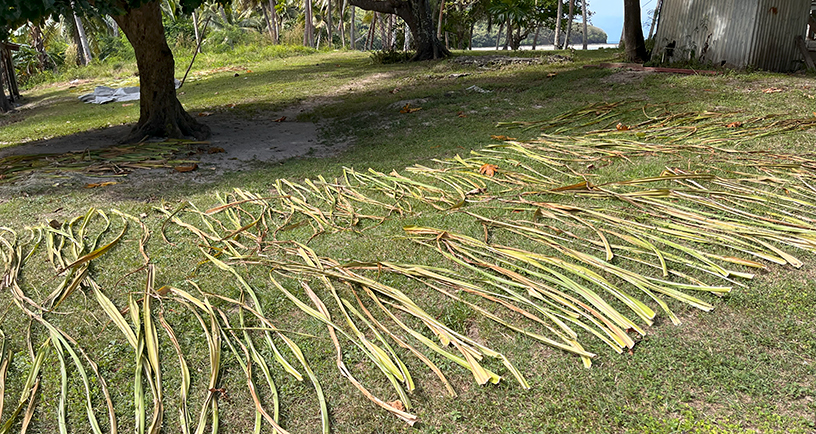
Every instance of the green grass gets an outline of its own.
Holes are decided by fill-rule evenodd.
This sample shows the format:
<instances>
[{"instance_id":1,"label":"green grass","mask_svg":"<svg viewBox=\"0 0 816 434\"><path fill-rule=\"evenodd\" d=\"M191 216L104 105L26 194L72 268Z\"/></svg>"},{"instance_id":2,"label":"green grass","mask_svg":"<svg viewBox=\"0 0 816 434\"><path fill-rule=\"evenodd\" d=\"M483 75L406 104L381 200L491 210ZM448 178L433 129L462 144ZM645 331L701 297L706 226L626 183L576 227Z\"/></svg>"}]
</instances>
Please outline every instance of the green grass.
<instances>
[{"instance_id":1,"label":"green grass","mask_svg":"<svg viewBox=\"0 0 816 434\"><path fill-rule=\"evenodd\" d=\"M171 210L188 200L203 210L217 204L212 194L239 188L265 195L275 179L335 178L344 166L363 171L370 167L386 173L415 164L431 165L430 159L463 155L492 143L491 134L530 139L538 132L495 127L496 122L543 120L592 102L640 99L650 103L678 104L678 110L740 110L754 116L785 112L802 118L811 114L814 90L807 77L762 73L703 76L656 75L627 77L612 70L582 69L582 65L611 59L615 52L576 53L577 63L475 71L446 61L417 64L375 65L362 53L320 53L266 60L248 50L232 64L226 56L197 61L195 80L185 84L181 101L191 111L233 110L248 116L316 98L320 103L305 117L324 121L323 141L355 138L353 147L337 156L323 159L304 158L225 176L205 185L187 186L122 184L95 190L59 187L27 195L0 197L0 225L20 229L54 219L61 221L83 214L90 207L119 209L132 215L147 214L143 221L154 232L147 249L157 270L156 284L184 285L188 277L207 290L235 297L240 293L234 279L202 264L196 238L171 224L165 229L172 246L160 239L163 216L151 208L166 205ZM462 304L446 301L399 275L383 279L409 292L435 316L509 355L533 387L523 391L509 375L498 385L479 387L468 372L433 355L460 396L448 398L437 378L416 359L402 353L419 387L410 397L421 422L413 429L372 405L336 373L333 348L322 325L294 310L283 295L271 289L265 273L246 270L247 278L278 327L321 337L296 339L318 375L328 399L335 433L395 432L462 433L468 432L705 433L777 432L808 433L814 430L816 290L812 259L802 254L806 266L799 270L774 267L723 299L705 298L717 307L710 314L672 303L684 323L677 327L664 319L649 329L632 354L617 354L595 341L587 348L599 354L592 369L584 369L579 359L504 330ZM9 146L32 139L50 137L135 121L135 107L81 105L74 98L81 90L116 80L114 74L71 90L63 83L39 86L25 94L38 107L0 118L0 141ZM133 430L132 350L94 302L91 292L77 292L50 318L80 342L95 359L112 390L121 433ZM480 237L482 229L460 213L424 213L417 216L391 219L378 228L357 234L324 234L308 243L318 254L346 260L425 262L432 253L395 236L405 224L440 227ZM124 243L93 263L93 275L118 307L126 306L127 293L144 291L143 273L123 278L143 261L135 248L138 235L134 227ZM207 348L197 321L187 310L168 305L165 315L174 328L192 370L191 407L195 417L205 395L208 372ZM320 421L313 387L284 374L278 365L270 362L281 399L281 424L291 432L319 432ZM0 297L0 328L8 335L14 356L9 369L4 416L16 405L28 363L24 332L27 322L5 291ZM221 432L250 432L253 422L252 406L239 365L225 346L223 381L232 397L221 401ZM665 166L698 166L706 155L648 156L599 168L598 179L620 179L657 174ZM55 432L59 380L59 366L52 352L43 370L40 401L29 432ZM167 401L165 405L165 432L178 432L174 402L180 378L174 349L159 329ZM813 131L735 144L743 149L812 154ZM357 378L388 401L395 399L389 385L364 362L362 353L350 346L345 361ZM32 298L41 299L59 284L48 263L25 270L23 285ZM82 386L72 375L69 387L69 423L73 431L85 430ZM397 102L423 99L421 111L400 115ZM312 230L302 226L278 237L305 240ZM119 218L111 216L115 226L102 242L109 242L118 232ZM207 72L238 63L243 71ZM506 374L500 363L486 362L488 368ZM492 91L484 94L465 90L473 85ZM785 88L785 93L762 93L769 87Z\"/></svg>"}]
</instances>

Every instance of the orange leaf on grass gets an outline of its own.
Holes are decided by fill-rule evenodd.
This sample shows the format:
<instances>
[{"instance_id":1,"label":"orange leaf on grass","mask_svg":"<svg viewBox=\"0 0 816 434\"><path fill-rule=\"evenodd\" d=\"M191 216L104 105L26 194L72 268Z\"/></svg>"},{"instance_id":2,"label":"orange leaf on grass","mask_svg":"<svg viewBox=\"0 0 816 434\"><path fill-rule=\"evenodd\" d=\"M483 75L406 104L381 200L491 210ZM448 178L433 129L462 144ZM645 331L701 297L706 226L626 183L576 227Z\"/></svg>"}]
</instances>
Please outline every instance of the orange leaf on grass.
<instances>
[{"instance_id":1,"label":"orange leaf on grass","mask_svg":"<svg viewBox=\"0 0 816 434\"><path fill-rule=\"evenodd\" d=\"M411 108L410 103L408 103L400 109L400 113L402 114L411 113L418 111L422 109L421 107L412 107Z\"/></svg>"},{"instance_id":2,"label":"orange leaf on grass","mask_svg":"<svg viewBox=\"0 0 816 434\"><path fill-rule=\"evenodd\" d=\"M491 135L491 139L499 140L504 141L513 141L518 139L510 137L503 135Z\"/></svg>"},{"instance_id":3,"label":"orange leaf on grass","mask_svg":"<svg viewBox=\"0 0 816 434\"><path fill-rule=\"evenodd\" d=\"M282 122L286 120L286 116L283 116L281 117L272 121L277 122L279 123Z\"/></svg>"},{"instance_id":4,"label":"orange leaf on grass","mask_svg":"<svg viewBox=\"0 0 816 434\"><path fill-rule=\"evenodd\" d=\"M84 188L93 188L104 187L112 185L118 184L118 182L110 181L106 182L96 183L90 183L85 185Z\"/></svg>"},{"instance_id":5,"label":"orange leaf on grass","mask_svg":"<svg viewBox=\"0 0 816 434\"><path fill-rule=\"evenodd\" d=\"M479 170L479 173L485 175L489 177L493 177L498 170L498 166L492 164L486 163L481 166Z\"/></svg>"},{"instance_id":6,"label":"orange leaf on grass","mask_svg":"<svg viewBox=\"0 0 816 434\"><path fill-rule=\"evenodd\" d=\"M193 164L174 166L174 170L181 173L190 172L194 171L198 168L197 164L193 163Z\"/></svg>"},{"instance_id":7,"label":"orange leaf on grass","mask_svg":"<svg viewBox=\"0 0 816 434\"><path fill-rule=\"evenodd\" d=\"M622 123L618 123L615 128L619 131L627 131L631 129L631 127L626 125Z\"/></svg>"},{"instance_id":8,"label":"orange leaf on grass","mask_svg":"<svg viewBox=\"0 0 816 434\"><path fill-rule=\"evenodd\" d=\"M736 121L726 124L726 127L729 128L736 128L742 126L742 122L738 121Z\"/></svg>"}]
</instances>

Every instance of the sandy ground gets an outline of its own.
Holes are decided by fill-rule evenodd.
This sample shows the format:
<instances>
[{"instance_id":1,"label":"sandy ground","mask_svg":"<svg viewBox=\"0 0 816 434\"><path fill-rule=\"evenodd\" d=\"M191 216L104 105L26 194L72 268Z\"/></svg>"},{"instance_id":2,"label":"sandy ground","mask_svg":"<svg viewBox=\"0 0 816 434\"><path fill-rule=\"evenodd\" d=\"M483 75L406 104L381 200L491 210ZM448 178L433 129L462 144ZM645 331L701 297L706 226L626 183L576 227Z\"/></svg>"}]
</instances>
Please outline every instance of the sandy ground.
<instances>
[{"instance_id":1,"label":"sandy ground","mask_svg":"<svg viewBox=\"0 0 816 434\"><path fill-rule=\"evenodd\" d=\"M312 110L309 102L275 112L249 118L227 112L217 113L197 119L210 126L212 133L208 147L221 148L226 152L209 154L205 153L179 157L185 159L198 160L198 170L184 174L184 182L210 182L226 172L249 170L264 165L302 156L318 157L332 155L346 147L347 143L326 142L319 137L320 125L307 121L298 121L297 117ZM0 158L11 155L57 154L115 146L129 131L130 126L118 126L110 128L28 143L12 147L0 149ZM79 186L107 181L104 177L89 177L82 173L68 172L58 178L35 174L13 183L0 183L0 199L16 194L39 191L50 186L68 185ZM142 182L179 181L179 173L168 169L135 170L126 177L109 178L109 180L138 186ZM275 122L284 117L283 121Z\"/></svg>"}]
</instances>

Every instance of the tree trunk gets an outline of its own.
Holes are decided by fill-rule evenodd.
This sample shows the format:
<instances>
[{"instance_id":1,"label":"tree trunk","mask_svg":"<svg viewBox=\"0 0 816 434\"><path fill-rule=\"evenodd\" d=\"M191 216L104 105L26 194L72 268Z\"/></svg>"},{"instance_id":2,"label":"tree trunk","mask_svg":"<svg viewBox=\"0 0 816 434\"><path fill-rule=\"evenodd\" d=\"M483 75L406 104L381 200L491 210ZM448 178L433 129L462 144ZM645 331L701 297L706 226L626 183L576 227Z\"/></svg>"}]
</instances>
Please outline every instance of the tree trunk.
<instances>
[{"instance_id":1,"label":"tree trunk","mask_svg":"<svg viewBox=\"0 0 816 434\"><path fill-rule=\"evenodd\" d=\"M571 43L571 32L573 25L575 0L569 0L569 8L566 33L564 44L564 48L568 48Z\"/></svg>"},{"instance_id":2,"label":"tree trunk","mask_svg":"<svg viewBox=\"0 0 816 434\"><path fill-rule=\"evenodd\" d=\"M329 49L333 49L333 38L332 17L333 12L332 9L332 4L331 0L327 0L327 31L328 43Z\"/></svg>"},{"instance_id":3,"label":"tree trunk","mask_svg":"<svg viewBox=\"0 0 816 434\"><path fill-rule=\"evenodd\" d=\"M303 45L309 47L314 47L313 22L312 8L312 4L311 0L304 0L304 40Z\"/></svg>"},{"instance_id":4,"label":"tree trunk","mask_svg":"<svg viewBox=\"0 0 816 434\"><path fill-rule=\"evenodd\" d=\"M372 16L371 23L370 23L366 41L364 45L364 50L373 50L373 41L376 30L377 21L378 17L378 13L374 12Z\"/></svg>"},{"instance_id":5,"label":"tree trunk","mask_svg":"<svg viewBox=\"0 0 816 434\"><path fill-rule=\"evenodd\" d=\"M41 28L39 24L35 24L31 23L30 26L33 45L38 54L37 56L38 58L40 69L44 71L47 66L47 56L46 52L44 48L44 42Z\"/></svg>"},{"instance_id":6,"label":"tree trunk","mask_svg":"<svg viewBox=\"0 0 816 434\"><path fill-rule=\"evenodd\" d=\"M641 24L640 4L640 0L624 0L624 22L623 31L624 35L625 55L627 61L632 62L641 63L647 60L648 54L646 50Z\"/></svg>"},{"instance_id":7,"label":"tree trunk","mask_svg":"<svg viewBox=\"0 0 816 434\"><path fill-rule=\"evenodd\" d=\"M342 0L340 8L340 20L339 27L341 43L341 47L345 50L346 46L346 42L345 27L344 19L346 6L346 0Z\"/></svg>"},{"instance_id":8,"label":"tree trunk","mask_svg":"<svg viewBox=\"0 0 816 434\"><path fill-rule=\"evenodd\" d=\"M441 39L442 35L442 26L444 10L444 0L441 0L440 3L439 15L438 18L437 33L436 35L438 39Z\"/></svg>"},{"instance_id":9,"label":"tree trunk","mask_svg":"<svg viewBox=\"0 0 816 434\"><path fill-rule=\"evenodd\" d=\"M649 34L647 39L652 39L656 25L660 13L661 7L662 9L663 0L658 0L653 13L652 22L651 22Z\"/></svg>"},{"instance_id":10,"label":"tree trunk","mask_svg":"<svg viewBox=\"0 0 816 434\"><path fill-rule=\"evenodd\" d=\"M356 50L356 16L355 11L356 13L356 7L352 5L351 7L350 28L350 39L349 37L350 45L350 50Z\"/></svg>"},{"instance_id":11,"label":"tree trunk","mask_svg":"<svg viewBox=\"0 0 816 434\"><path fill-rule=\"evenodd\" d=\"M266 4L262 2L261 1L260 7L261 7L264 19L267 25L267 29L270 36L270 40L274 43L275 36L274 33L273 25L270 19L269 13L268 13Z\"/></svg>"},{"instance_id":12,"label":"tree trunk","mask_svg":"<svg viewBox=\"0 0 816 434\"><path fill-rule=\"evenodd\" d=\"M13 108L10 101L7 97L5 93L5 81L4 77L5 73L5 69L2 60L3 55L0 51L0 113L4 113L12 110Z\"/></svg>"},{"instance_id":13,"label":"tree trunk","mask_svg":"<svg viewBox=\"0 0 816 434\"><path fill-rule=\"evenodd\" d=\"M73 18L74 18L77 34L78 39L80 43L79 49L82 51L83 63L87 66L91 62L92 58L88 42L83 23L80 17L73 11L74 5L73 0L71 3Z\"/></svg>"},{"instance_id":14,"label":"tree trunk","mask_svg":"<svg viewBox=\"0 0 816 434\"><path fill-rule=\"evenodd\" d=\"M554 38L554 49L561 49L560 37L561 31L561 23L563 11L563 0L558 0L557 10L557 14L555 31Z\"/></svg>"},{"instance_id":15,"label":"tree trunk","mask_svg":"<svg viewBox=\"0 0 816 434\"><path fill-rule=\"evenodd\" d=\"M583 50L588 50L588 29L587 16L588 4L587 0L582 0L582 11L583 33Z\"/></svg>"},{"instance_id":16,"label":"tree trunk","mask_svg":"<svg viewBox=\"0 0 816 434\"><path fill-rule=\"evenodd\" d=\"M503 33L504 23L502 22L499 27L496 38L496 41L495 50L499 50L500 43L502 34Z\"/></svg>"},{"instance_id":17,"label":"tree trunk","mask_svg":"<svg viewBox=\"0 0 816 434\"><path fill-rule=\"evenodd\" d=\"M405 24L403 21L404 26L404 30L403 31L404 35L404 39L403 50L404 51L406 52L410 50L411 37L410 36L410 29L406 22Z\"/></svg>"},{"instance_id":18,"label":"tree trunk","mask_svg":"<svg viewBox=\"0 0 816 434\"><path fill-rule=\"evenodd\" d=\"M534 34L534 37L532 45L532 49L533 51L536 50L537 42L540 32L540 24L537 23L536 26L536 30Z\"/></svg>"},{"instance_id":19,"label":"tree trunk","mask_svg":"<svg viewBox=\"0 0 816 434\"><path fill-rule=\"evenodd\" d=\"M140 119L124 142L136 142L151 136L178 138L193 137L202 140L210 135L209 127L198 123L184 110L176 95L174 79L174 59L165 37L161 14L158 0L152 0L137 8L125 8L125 14L114 16L114 18L134 48L140 80Z\"/></svg>"},{"instance_id":20,"label":"tree trunk","mask_svg":"<svg viewBox=\"0 0 816 434\"><path fill-rule=\"evenodd\" d=\"M430 7L428 0L350 0L351 4L363 9L398 15L411 29L412 37L415 42L417 50L411 61L439 59L449 56L450 52L442 45L436 35Z\"/></svg>"},{"instance_id":21,"label":"tree trunk","mask_svg":"<svg viewBox=\"0 0 816 434\"><path fill-rule=\"evenodd\" d=\"M201 45L201 35L199 31L198 26L199 22L198 17L195 11L193 11L192 14L193 25L194 29L194 33L196 41L196 50L199 54L201 51L200 49Z\"/></svg>"},{"instance_id":22,"label":"tree trunk","mask_svg":"<svg viewBox=\"0 0 816 434\"><path fill-rule=\"evenodd\" d=\"M504 44L502 50L506 51L512 39L512 26L509 18L508 18L505 23L506 31L507 32Z\"/></svg>"},{"instance_id":23,"label":"tree trunk","mask_svg":"<svg viewBox=\"0 0 816 434\"><path fill-rule=\"evenodd\" d=\"M276 6L276 0L269 0L269 8L271 16L271 20L273 25L273 29L274 33L273 38L273 43L277 45L280 43L280 23L278 19L277 11Z\"/></svg>"}]
</instances>

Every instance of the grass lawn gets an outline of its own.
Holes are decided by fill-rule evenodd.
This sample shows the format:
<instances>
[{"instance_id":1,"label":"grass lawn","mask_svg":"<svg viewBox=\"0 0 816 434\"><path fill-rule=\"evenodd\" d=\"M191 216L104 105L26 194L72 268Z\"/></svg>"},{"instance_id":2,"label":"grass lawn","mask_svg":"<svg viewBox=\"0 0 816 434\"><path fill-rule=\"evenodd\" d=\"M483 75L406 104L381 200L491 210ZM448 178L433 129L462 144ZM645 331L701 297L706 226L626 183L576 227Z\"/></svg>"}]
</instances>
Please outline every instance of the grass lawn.
<instances>
[{"instance_id":1,"label":"grass lawn","mask_svg":"<svg viewBox=\"0 0 816 434\"><path fill-rule=\"evenodd\" d=\"M274 380L281 426L291 433L322 432L321 410L310 372L319 380L332 432L512 433L557 432L616 433L812 433L816 428L816 279L812 249L768 248L774 257L801 259L800 268L763 261L754 268L732 258L746 252L719 244L704 247L707 254L741 274L753 274L721 297L705 291L693 294L714 309L706 312L665 296L680 325L673 324L655 301L641 297L657 314L652 326L636 321L646 334L627 333L637 344L618 353L583 329L577 335L584 349L596 355L588 369L580 357L503 326L481 313L495 304L451 285L447 297L417 278L389 272L387 263L437 266L487 286L477 270L443 257L437 249L447 235L429 236L423 246L411 241L403 226L435 228L554 257L559 249L475 220L470 211L490 219L551 221L517 202L524 198L604 211L616 208L614 198L551 189L586 182L594 184L657 176L666 168L748 179L761 175L761 194L776 198L771 204L750 201L759 216L778 219L789 197L798 197L786 182L803 182L803 197L813 197L816 131L811 127L761 137L760 131L713 145L670 141L691 131L684 126L662 133L663 137L614 135L661 145L582 163L573 153L567 163L584 177L538 159L538 175L555 183L518 194L514 183L488 189L492 200L477 201L485 192L468 193L460 204L420 186L397 193L398 175L442 189L451 186L424 168L456 167L473 152L500 143L539 139L542 130L496 126L503 122L544 122L591 104L626 101L631 110L613 111L607 122L634 126L656 113L727 113L716 134L729 135L725 123L738 118L744 131L754 123L771 131L783 124L759 118L779 114L806 122L816 115L814 76L726 72L715 76L654 74L583 67L616 59L617 51L574 52L574 61L482 68L446 61L388 65L373 64L366 53L280 51L267 48L200 57L179 99L190 112L228 113L237 118L254 118L291 105L305 107L299 119L317 121L323 143L352 143L334 156L269 163L191 184L183 173L163 173L154 180L122 178L116 185L88 189L69 183L26 190L24 179L0 186L4 274L15 277L25 301L7 278L0 286L0 330L4 333L0 375L0 433L19 431L30 407L28 432L58 432L62 399L68 432L89 432L85 386L69 352L54 352L48 329L22 311L25 307L77 341L62 344L84 349L106 381L120 432L134 432L143 406L147 425L156 414L150 384L161 384L164 432L182 432L178 409L189 405L191 431L212 422L211 399L218 403L219 432L250 433L257 420L244 366L251 359L257 398L271 414L276 400L267 379ZM122 64L75 72L79 81L44 84L25 91L26 108L0 118L0 147L24 146L27 142L135 122L139 105L81 105L75 97L99 85L132 84L134 65ZM309 262L306 248L292 256L296 241L319 257L373 265L358 273L388 288L397 288L465 341L504 354L530 386L525 390L502 359L486 355L480 365L502 377L498 384L479 385L472 373L442 351L430 351L396 323L396 318L441 346L429 322L403 308L390 319L366 295L367 283L332 277L337 299L314 267L291 268ZM372 360L372 348L339 334L345 366L363 388L395 407L409 403L419 422L412 427L372 403L338 371L336 346L318 312L309 317L286 293L310 306L310 290L329 307L333 323L353 337L345 315L389 358L405 362L417 388L402 396ZM593 255L604 258L595 226L563 221L578 212L566 212L552 222L562 245L583 249L595 240ZM269 324L244 313L255 348L247 346L235 303L210 295L214 316L168 287L178 288L203 301L205 292L247 301L250 308L263 308ZM145 329L149 349L154 329L157 349L140 360L111 312L102 309L98 293L106 294L131 331ZM607 139L584 134L601 125L580 126L576 115L544 133L572 134L578 139L555 139L542 155L560 146ZM378 201L346 207L340 199L321 202L317 197L349 187L343 178L353 171L369 183L352 181L357 190ZM109 430L103 385L84 360L88 378L87 394L104 433ZM814 231L812 202L803 200L790 213L807 237ZM391 326L397 336L425 354L428 364L376 327L360 306ZM29 404L26 380L41 346L43 356L34 406ZM728 283L684 261L675 269L712 286ZM521 157L502 156L497 164L500 177L529 163ZM54 269L87 270L89 279L75 286ZM297 214L275 206L265 210L259 197L274 203L301 198ZM273 326L292 341L275 337L276 349L267 346L259 329ZM659 268L615 258L639 274L660 277ZM504 321L521 325L525 314L511 310L496 314ZM187 384L177 356L181 352L189 369L189 399L178 391ZM304 378L300 382L275 358L277 349ZM614 285L636 294L622 276L602 273ZM220 350L216 383L211 382L213 349ZM201 213L237 199L241 203L207 215ZM70 295L44 310L51 293ZM647 222L652 214L633 214L630 225ZM608 296L611 307L624 313L624 301ZM438 366L456 397L427 364ZM622 195L635 191L626 185L608 184ZM179 57L176 68L182 76L190 59ZM251 355L268 361L269 376ZM101 255L82 256L111 242ZM529 329L545 335L547 328L534 323ZM578 226L570 242L563 228ZM339 309L341 297L357 308ZM526 52L518 55L547 58L548 54ZM749 158L770 160L757 168ZM298 363L298 347L310 368ZM422 110L401 114L404 105ZM153 266L146 268L140 245ZM703 212L699 201L687 211ZM721 208L711 218L731 215Z\"/></svg>"}]
</instances>

